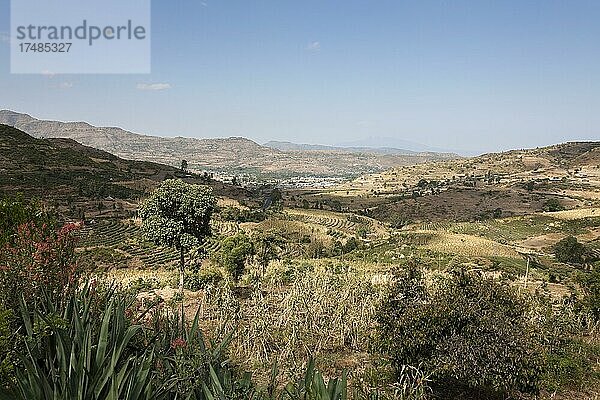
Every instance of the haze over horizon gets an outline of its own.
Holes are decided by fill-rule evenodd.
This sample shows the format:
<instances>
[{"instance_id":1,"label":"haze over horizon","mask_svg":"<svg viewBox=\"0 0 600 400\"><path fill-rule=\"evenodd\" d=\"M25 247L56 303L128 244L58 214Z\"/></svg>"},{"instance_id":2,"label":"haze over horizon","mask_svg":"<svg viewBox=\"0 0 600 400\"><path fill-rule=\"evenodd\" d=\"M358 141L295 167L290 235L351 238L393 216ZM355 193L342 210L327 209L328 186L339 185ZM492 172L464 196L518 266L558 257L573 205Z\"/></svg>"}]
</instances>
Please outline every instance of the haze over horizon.
<instances>
[{"instance_id":1,"label":"haze over horizon","mask_svg":"<svg viewBox=\"0 0 600 400\"><path fill-rule=\"evenodd\" d=\"M419 143L432 148L477 153L540 146L575 140L598 140L600 136L600 40L600 3L592 1L517 2L427 1L415 3L384 1L375 4L364 1L328 2L247 2L207 1L153 2L152 41L153 72L149 75L10 75L8 62L0 62L0 108L26 113L43 120L84 121L97 126L117 126L133 132L159 136L218 137L243 136L262 144L271 140L330 145L365 142L369 137ZM0 0L0 60L9 60L9 0Z\"/></svg>"}]
</instances>

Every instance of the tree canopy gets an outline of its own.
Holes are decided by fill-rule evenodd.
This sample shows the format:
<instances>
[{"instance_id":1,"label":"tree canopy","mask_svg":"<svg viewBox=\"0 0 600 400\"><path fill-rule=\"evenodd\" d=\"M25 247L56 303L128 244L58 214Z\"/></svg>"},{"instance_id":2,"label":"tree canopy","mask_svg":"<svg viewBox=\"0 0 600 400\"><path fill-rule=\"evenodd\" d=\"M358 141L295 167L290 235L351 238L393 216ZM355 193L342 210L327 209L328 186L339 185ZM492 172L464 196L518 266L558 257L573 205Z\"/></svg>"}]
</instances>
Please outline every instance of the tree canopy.
<instances>
[{"instance_id":1,"label":"tree canopy","mask_svg":"<svg viewBox=\"0 0 600 400\"><path fill-rule=\"evenodd\" d=\"M210 219L216 206L216 200L210 187L186 183L181 180L172 180L166 180L146 199L140 204L138 215L142 218L144 235L150 240L160 245L174 247L178 249L189 249L199 245L205 236L210 235Z\"/></svg>"}]
</instances>

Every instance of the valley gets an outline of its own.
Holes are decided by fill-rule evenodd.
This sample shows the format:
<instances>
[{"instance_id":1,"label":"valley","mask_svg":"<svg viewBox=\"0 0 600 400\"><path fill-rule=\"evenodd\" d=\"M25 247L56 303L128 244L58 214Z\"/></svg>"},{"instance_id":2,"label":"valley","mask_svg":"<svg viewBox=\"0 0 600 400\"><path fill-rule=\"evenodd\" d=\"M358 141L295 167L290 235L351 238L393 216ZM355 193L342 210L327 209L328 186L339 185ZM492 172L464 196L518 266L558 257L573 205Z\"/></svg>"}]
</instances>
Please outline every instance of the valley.
<instances>
[{"instance_id":1,"label":"valley","mask_svg":"<svg viewBox=\"0 0 600 400\"><path fill-rule=\"evenodd\" d=\"M228 339L228 359L238 368L252 372L258 384L268 384L273 364L278 366L277 385L297 378L307 359L313 356L325 376L337 376L347 370L353 373L352 386L372 373L382 374L377 353L370 348L388 291L405 271L420 267L429 285L452 276L457 271L497 280L523 298L545 302L530 309L536 313L563 306L568 299L582 298L582 278L600 266L600 142L568 143L539 149L514 151L469 158L418 162L323 185L305 178L302 185L287 185L280 180L248 184L215 180L208 172L198 174L175 167L179 158L133 161L62 138L37 139L13 127L0 125L0 192L4 198L39 199L44 209L56 213L60 221L79 223L75 251L84 274L98 281L117 285L134 294L138 308L160 303L174 312L182 301L186 320L197 320L207 338L216 343L233 330L237 333ZM149 241L138 211L141 203L167 179L177 179L188 184L209 185L217 199L217 207L210 221L210 233L199 247L187 253L183 295L178 290L180 254L175 248ZM569 237L585 249L583 258L573 261L561 258L556 248ZM595 366L577 376L580 383L566 385L564 390L598 390ZM585 328L572 335L586 342L585 352L596 351L596 336ZM556 385L561 375L544 376L542 385ZM541 398L558 398L542 386ZM380 387L377 379L365 384L372 390ZM594 363L595 357L591 352L583 362ZM416 379L410 386L421 391ZM242 268L235 276L230 268Z\"/></svg>"}]
</instances>

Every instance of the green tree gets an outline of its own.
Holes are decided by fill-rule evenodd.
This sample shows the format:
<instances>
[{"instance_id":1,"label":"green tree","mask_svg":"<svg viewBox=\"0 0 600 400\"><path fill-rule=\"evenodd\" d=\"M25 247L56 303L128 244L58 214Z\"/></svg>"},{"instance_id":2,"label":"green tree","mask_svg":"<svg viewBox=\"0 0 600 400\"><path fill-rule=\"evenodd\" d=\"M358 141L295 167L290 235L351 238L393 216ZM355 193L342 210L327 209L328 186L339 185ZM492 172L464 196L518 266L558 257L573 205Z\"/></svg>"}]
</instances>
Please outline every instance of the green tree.
<instances>
[{"instance_id":1,"label":"green tree","mask_svg":"<svg viewBox=\"0 0 600 400\"><path fill-rule=\"evenodd\" d=\"M356 229L356 236L360 238L365 239L367 236L369 232L369 229L364 224L360 224Z\"/></svg>"},{"instance_id":2,"label":"green tree","mask_svg":"<svg viewBox=\"0 0 600 400\"><path fill-rule=\"evenodd\" d=\"M343 246L342 249L343 253L349 253L353 251L358 248L358 242L355 237L350 237Z\"/></svg>"},{"instance_id":3,"label":"green tree","mask_svg":"<svg viewBox=\"0 0 600 400\"><path fill-rule=\"evenodd\" d=\"M283 196L279 188L274 188L271 193L270 195L270 199L272 204L275 208L277 208L283 200Z\"/></svg>"},{"instance_id":4,"label":"green tree","mask_svg":"<svg viewBox=\"0 0 600 400\"><path fill-rule=\"evenodd\" d=\"M254 247L249 237L243 233L239 233L235 235L227 238L222 243L221 249L218 253L218 263L226 269L236 281L240 278L244 271L246 260L254 254Z\"/></svg>"},{"instance_id":5,"label":"green tree","mask_svg":"<svg viewBox=\"0 0 600 400\"><path fill-rule=\"evenodd\" d=\"M184 172L186 172L188 168L188 161L186 160L182 160L181 163L181 170Z\"/></svg>"},{"instance_id":6,"label":"green tree","mask_svg":"<svg viewBox=\"0 0 600 400\"><path fill-rule=\"evenodd\" d=\"M574 236L570 236L563 239L557 243L554 247L554 252L556 257L560 262L567 263L571 263L580 264L585 262L586 256L586 249L584 245L578 241Z\"/></svg>"},{"instance_id":7,"label":"green tree","mask_svg":"<svg viewBox=\"0 0 600 400\"><path fill-rule=\"evenodd\" d=\"M533 190L535 187L535 181L528 181L525 185L526 190L529 191L533 191Z\"/></svg>"},{"instance_id":8,"label":"green tree","mask_svg":"<svg viewBox=\"0 0 600 400\"><path fill-rule=\"evenodd\" d=\"M216 206L216 200L210 187L186 183L179 179L175 180L164 180L139 206L138 213L143 222L142 229L145 237L158 245L174 247L180 251L180 274L179 289L182 294L185 268L185 255L189 250L202 244L206 236L210 236L210 220Z\"/></svg>"}]
</instances>

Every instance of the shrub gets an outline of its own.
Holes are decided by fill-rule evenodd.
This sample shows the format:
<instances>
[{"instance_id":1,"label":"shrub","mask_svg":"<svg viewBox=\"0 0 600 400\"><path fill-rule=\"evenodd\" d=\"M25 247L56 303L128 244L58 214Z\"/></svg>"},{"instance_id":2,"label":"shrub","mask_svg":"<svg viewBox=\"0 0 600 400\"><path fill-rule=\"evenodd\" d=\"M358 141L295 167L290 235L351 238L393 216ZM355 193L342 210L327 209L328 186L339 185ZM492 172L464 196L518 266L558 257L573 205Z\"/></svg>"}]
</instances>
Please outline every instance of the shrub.
<instances>
[{"instance_id":1,"label":"shrub","mask_svg":"<svg viewBox=\"0 0 600 400\"><path fill-rule=\"evenodd\" d=\"M185 273L184 280L184 287L189 290L195 291L203 289L209 286L213 286L217 285L222 282L224 278L223 274L220 269L214 268L210 268L206 269L201 269L198 271L190 271Z\"/></svg>"},{"instance_id":2,"label":"shrub","mask_svg":"<svg viewBox=\"0 0 600 400\"><path fill-rule=\"evenodd\" d=\"M341 250L345 253L349 253L358 248L359 247L358 242L354 237L350 237L343 246Z\"/></svg>"},{"instance_id":3,"label":"shrub","mask_svg":"<svg viewBox=\"0 0 600 400\"><path fill-rule=\"evenodd\" d=\"M240 278L244 271L246 260L253 255L254 252L253 245L249 237L242 233L239 233L223 240L221 250L216 255L216 261L229 272L236 282Z\"/></svg>"},{"instance_id":4,"label":"shrub","mask_svg":"<svg viewBox=\"0 0 600 400\"><path fill-rule=\"evenodd\" d=\"M563 343L552 351L547 354L545 361L544 384L544 388L549 391L555 391L567 388L578 390L583 389L590 383L592 379L598 380L599 374L595 370L595 366L600 356L600 346L586 343L580 339L569 338Z\"/></svg>"},{"instance_id":5,"label":"shrub","mask_svg":"<svg viewBox=\"0 0 600 400\"><path fill-rule=\"evenodd\" d=\"M585 261L586 249L584 245L578 241L575 237L570 236L563 239L557 243L554 247L554 252L556 257L560 262L567 263L573 263L580 264Z\"/></svg>"},{"instance_id":6,"label":"shrub","mask_svg":"<svg viewBox=\"0 0 600 400\"><path fill-rule=\"evenodd\" d=\"M0 253L0 302L7 308L18 312L19 302L21 295L29 303L39 298L43 291L58 299L64 297L74 289L78 283L79 270L76 262L75 247L76 240L75 233L80 226L73 224L68 224L57 230L46 225L38 226L32 221L19 226L16 235L11 243L6 244Z\"/></svg>"},{"instance_id":7,"label":"shrub","mask_svg":"<svg viewBox=\"0 0 600 400\"><path fill-rule=\"evenodd\" d=\"M542 207L544 211L553 212L560 211L564 209L562 205L557 199L553 198L548 200L547 200Z\"/></svg>"},{"instance_id":8,"label":"shrub","mask_svg":"<svg viewBox=\"0 0 600 400\"><path fill-rule=\"evenodd\" d=\"M576 278L579 284L583 295L582 301L581 302L585 310L591 314L596 321L600 320L600 271L593 271L586 274L581 274Z\"/></svg>"},{"instance_id":9,"label":"shrub","mask_svg":"<svg viewBox=\"0 0 600 400\"><path fill-rule=\"evenodd\" d=\"M47 226L49 228L53 228L56 224L55 216L45 211L39 203L34 200L26 201L21 198L7 198L0 198L0 247L13 242L18 231L18 227L26 223L32 223L37 227Z\"/></svg>"},{"instance_id":10,"label":"shrub","mask_svg":"<svg viewBox=\"0 0 600 400\"><path fill-rule=\"evenodd\" d=\"M421 271L412 268L397 278L387 298L380 307L377 318L379 325L375 348L390 361L397 374L407 365L421 365L425 372L431 375L434 385L443 391L450 387L462 387L468 390L496 392L508 392L513 391L534 392L538 390L542 372L542 353L532 334L533 327L527 317L527 305L508 287L475 273L456 271L438 279L432 285L426 285Z\"/></svg>"},{"instance_id":11,"label":"shrub","mask_svg":"<svg viewBox=\"0 0 600 400\"><path fill-rule=\"evenodd\" d=\"M574 297L559 300L553 297L549 293L538 290L532 300L533 307L531 317L536 323L537 327L535 334L544 345L545 358L544 363L543 386L546 391L580 390L590 386L593 382L597 382L600 376L595 367L600 356L600 346L587 329L594 326L589 324L588 314L589 310L581 306Z\"/></svg>"},{"instance_id":12,"label":"shrub","mask_svg":"<svg viewBox=\"0 0 600 400\"><path fill-rule=\"evenodd\" d=\"M267 218L268 214L262 209L241 209L237 207L227 206L220 211L219 214L220 219L224 221L230 221L243 223L244 222L262 222Z\"/></svg>"}]
</instances>

